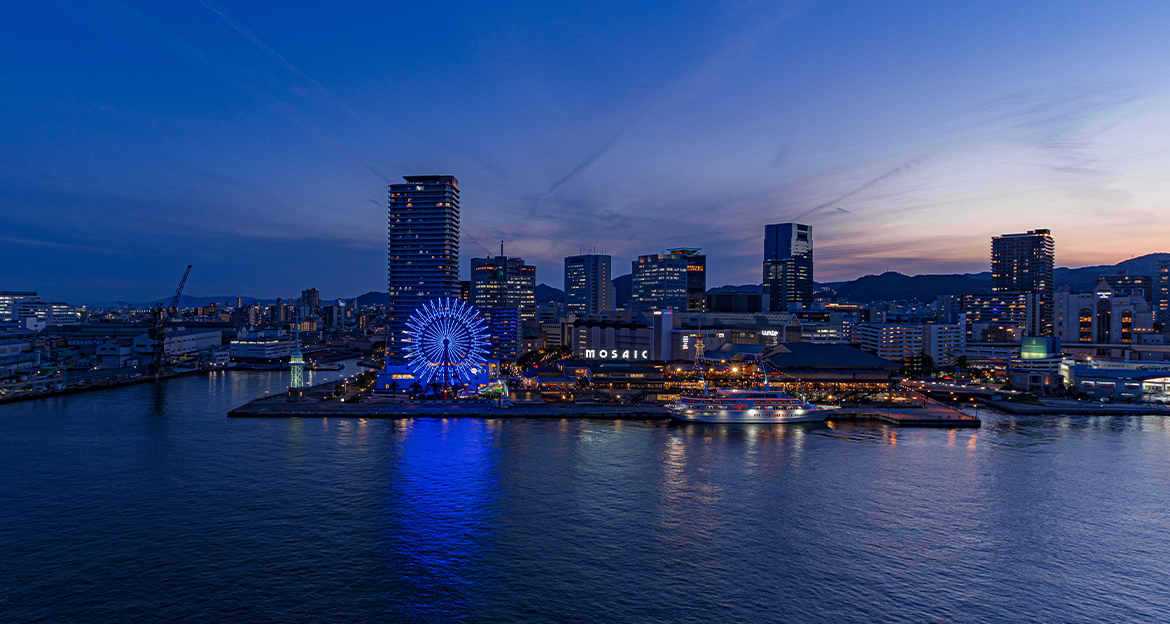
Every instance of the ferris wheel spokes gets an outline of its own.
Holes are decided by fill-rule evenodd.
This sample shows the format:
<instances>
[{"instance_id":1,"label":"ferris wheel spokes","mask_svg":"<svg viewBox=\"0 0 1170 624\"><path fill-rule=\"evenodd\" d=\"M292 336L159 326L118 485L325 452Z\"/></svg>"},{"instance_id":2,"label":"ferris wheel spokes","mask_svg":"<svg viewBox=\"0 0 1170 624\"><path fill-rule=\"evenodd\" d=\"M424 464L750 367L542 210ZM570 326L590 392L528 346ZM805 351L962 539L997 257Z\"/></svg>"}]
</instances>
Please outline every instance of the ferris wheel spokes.
<instances>
[{"instance_id":1,"label":"ferris wheel spokes","mask_svg":"<svg viewBox=\"0 0 1170 624\"><path fill-rule=\"evenodd\" d=\"M414 311L406 324L406 333L409 338L407 353L408 363L415 376L428 391L437 390L447 397L455 385L463 389L473 379L473 368L485 365L487 335L486 323L474 307L459 299L444 297L428 301Z\"/></svg>"}]
</instances>

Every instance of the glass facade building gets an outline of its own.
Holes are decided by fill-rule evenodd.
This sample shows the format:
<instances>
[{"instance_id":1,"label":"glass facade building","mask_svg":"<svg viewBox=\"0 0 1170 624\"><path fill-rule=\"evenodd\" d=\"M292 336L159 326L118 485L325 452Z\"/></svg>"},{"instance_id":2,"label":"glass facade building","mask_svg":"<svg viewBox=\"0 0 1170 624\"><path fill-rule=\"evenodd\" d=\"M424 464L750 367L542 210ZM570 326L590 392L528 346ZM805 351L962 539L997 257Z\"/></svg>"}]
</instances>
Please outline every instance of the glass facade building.
<instances>
[{"instance_id":1,"label":"glass facade building","mask_svg":"<svg viewBox=\"0 0 1170 624\"><path fill-rule=\"evenodd\" d=\"M632 264L632 298L626 307L640 311L665 310L686 311L688 303L688 257L682 254L666 253L639 256Z\"/></svg>"},{"instance_id":2,"label":"glass facade building","mask_svg":"<svg viewBox=\"0 0 1170 624\"><path fill-rule=\"evenodd\" d=\"M564 270L565 302L566 313L575 315L579 318L584 318L591 314L597 314L614 309L611 287L611 256L600 254L586 254L566 257Z\"/></svg>"},{"instance_id":3,"label":"glass facade building","mask_svg":"<svg viewBox=\"0 0 1170 624\"><path fill-rule=\"evenodd\" d=\"M793 223L765 225L763 284L765 293L769 295L770 311L788 311L794 303L806 308L812 305L813 299L813 235L811 226Z\"/></svg>"},{"instance_id":4,"label":"glass facade building","mask_svg":"<svg viewBox=\"0 0 1170 624\"><path fill-rule=\"evenodd\" d=\"M667 250L668 254L683 256L686 260L687 289L686 306L686 311L704 311L706 307L705 257L699 248L674 248Z\"/></svg>"},{"instance_id":5,"label":"glass facade building","mask_svg":"<svg viewBox=\"0 0 1170 624\"><path fill-rule=\"evenodd\" d=\"M486 258L475 258L471 259L470 301L472 305L481 310L492 308L507 308L517 310L521 321L534 321L536 317L535 292L535 266L525 264L522 258L499 256Z\"/></svg>"}]
</instances>

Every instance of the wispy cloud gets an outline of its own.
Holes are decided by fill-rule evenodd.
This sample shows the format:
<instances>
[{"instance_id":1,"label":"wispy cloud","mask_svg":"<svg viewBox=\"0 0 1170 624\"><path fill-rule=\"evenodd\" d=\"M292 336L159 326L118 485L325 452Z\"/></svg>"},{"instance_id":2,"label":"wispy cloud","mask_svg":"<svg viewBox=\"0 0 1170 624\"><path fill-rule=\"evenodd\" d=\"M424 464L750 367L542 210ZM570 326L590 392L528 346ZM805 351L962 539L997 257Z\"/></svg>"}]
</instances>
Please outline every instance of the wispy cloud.
<instances>
[{"instance_id":1,"label":"wispy cloud","mask_svg":"<svg viewBox=\"0 0 1170 624\"><path fill-rule=\"evenodd\" d=\"M105 254L122 253L126 251L121 251L111 248L105 248L54 241L15 237L5 236L1 236L0 242L13 245L42 247L46 247L79 251L84 251L90 253L101 253Z\"/></svg>"},{"instance_id":2,"label":"wispy cloud","mask_svg":"<svg viewBox=\"0 0 1170 624\"><path fill-rule=\"evenodd\" d=\"M292 75L309 85L321 95L343 110L356 121L361 122L356 113L317 81L291 63L281 54L261 40L242 24L229 16L219 7L215 4L206 0L202 0L201 4L220 17L229 25L257 47L268 57Z\"/></svg>"},{"instance_id":3,"label":"wispy cloud","mask_svg":"<svg viewBox=\"0 0 1170 624\"><path fill-rule=\"evenodd\" d=\"M698 63L683 71L677 79L666 82L656 89L652 89L632 107L632 111L605 141L549 187L545 194L550 194L577 177L610 152L637 125L655 113L706 93L712 89L730 66L743 59L763 40L784 22L799 12L807 3L787 3L779 8L772 5L748 4L744 13L752 16L751 20L736 21L748 25L724 36L720 44Z\"/></svg>"},{"instance_id":4,"label":"wispy cloud","mask_svg":"<svg viewBox=\"0 0 1170 624\"><path fill-rule=\"evenodd\" d=\"M925 160L928 156L921 156L896 167L870 180L832 200L816 206L799 214L792 218L793 221L798 221L861 193L877 185L898 174L908 170ZM841 211L852 214L848 211L838 207Z\"/></svg>"},{"instance_id":5,"label":"wispy cloud","mask_svg":"<svg viewBox=\"0 0 1170 624\"><path fill-rule=\"evenodd\" d=\"M241 92L298 127L311 136L323 142L356 162L364 168L385 181L392 182L391 178L376 168L353 150L334 138L311 119L309 115L300 111L293 105L267 90L238 77L239 71L227 64L213 61L204 51L181 38L165 30L144 14L122 2L118 2L119 9L134 23L153 35L182 50L201 63L215 75ZM270 58L287 71L325 95L356 119L351 110L334 98L320 85L290 63L281 55L254 36L245 28L208 3L203 5L214 12L263 51Z\"/></svg>"}]
</instances>

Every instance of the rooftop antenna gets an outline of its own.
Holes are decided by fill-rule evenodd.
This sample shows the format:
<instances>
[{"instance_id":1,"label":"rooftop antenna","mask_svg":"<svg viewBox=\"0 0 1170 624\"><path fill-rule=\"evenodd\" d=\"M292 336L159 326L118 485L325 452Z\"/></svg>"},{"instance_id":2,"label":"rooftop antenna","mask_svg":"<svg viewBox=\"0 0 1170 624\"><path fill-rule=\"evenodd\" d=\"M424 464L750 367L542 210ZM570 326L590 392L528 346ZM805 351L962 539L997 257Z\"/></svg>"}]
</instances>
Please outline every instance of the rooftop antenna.
<instances>
[{"instance_id":1,"label":"rooftop antenna","mask_svg":"<svg viewBox=\"0 0 1170 624\"><path fill-rule=\"evenodd\" d=\"M500 256L503 257L504 257L504 242L505 241L501 240L500 252Z\"/></svg>"}]
</instances>

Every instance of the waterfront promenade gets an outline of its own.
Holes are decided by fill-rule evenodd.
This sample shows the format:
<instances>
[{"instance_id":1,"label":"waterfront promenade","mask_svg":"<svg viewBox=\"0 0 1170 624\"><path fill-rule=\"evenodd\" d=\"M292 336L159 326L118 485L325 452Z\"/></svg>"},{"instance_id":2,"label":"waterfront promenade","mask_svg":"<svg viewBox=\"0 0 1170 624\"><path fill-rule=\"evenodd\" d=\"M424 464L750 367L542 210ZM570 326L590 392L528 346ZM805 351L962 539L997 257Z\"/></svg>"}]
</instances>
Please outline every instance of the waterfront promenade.
<instances>
[{"instance_id":1,"label":"waterfront promenade","mask_svg":"<svg viewBox=\"0 0 1170 624\"><path fill-rule=\"evenodd\" d=\"M284 393L257 399L228 412L229 417L276 418L363 418L380 419L436 417L441 418L475 418L506 419L521 418L560 419L564 418L613 420L630 419L670 419L669 411L658 405L626 405L551 403L515 404L505 407L486 401L396 400L360 397L351 392L344 401L339 398L330 398L336 383L328 383L306 389L307 401L290 402ZM859 406L835 410L828 420L850 422L875 421L898 426L942 427L981 427L981 420L926 398L923 403L902 407Z\"/></svg>"}]
</instances>

